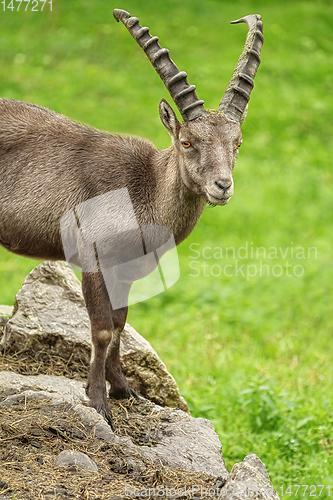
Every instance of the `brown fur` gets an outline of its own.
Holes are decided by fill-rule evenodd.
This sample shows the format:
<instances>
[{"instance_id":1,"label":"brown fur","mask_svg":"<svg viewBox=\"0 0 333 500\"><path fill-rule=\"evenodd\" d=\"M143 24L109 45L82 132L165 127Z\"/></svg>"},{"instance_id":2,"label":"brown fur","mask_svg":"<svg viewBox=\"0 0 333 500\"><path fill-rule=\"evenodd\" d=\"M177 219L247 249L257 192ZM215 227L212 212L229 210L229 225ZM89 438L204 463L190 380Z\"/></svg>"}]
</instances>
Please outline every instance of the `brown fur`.
<instances>
[{"instance_id":1,"label":"brown fur","mask_svg":"<svg viewBox=\"0 0 333 500\"><path fill-rule=\"evenodd\" d=\"M225 204L233 193L232 174L241 137L240 125L227 120L221 113L212 113L189 122L179 123L171 107L163 99L160 104L160 118L172 137L173 146L158 152L151 143L138 138L116 136L74 123L61 115L35 105L12 100L0 99L0 244L11 252L38 259L64 260L64 256L59 223L62 216L80 203L107 192L127 187L139 225L163 225L171 228L177 245L190 234L208 201L214 204ZM121 371L119 356L119 341L127 316L127 308L112 310L101 271L94 273L82 272L82 287L91 323L93 353L87 388L91 403L112 425L112 418L107 402L105 379L111 383L110 396L127 397L133 393ZM191 142L191 148L184 148L183 141Z\"/></svg>"}]
</instances>

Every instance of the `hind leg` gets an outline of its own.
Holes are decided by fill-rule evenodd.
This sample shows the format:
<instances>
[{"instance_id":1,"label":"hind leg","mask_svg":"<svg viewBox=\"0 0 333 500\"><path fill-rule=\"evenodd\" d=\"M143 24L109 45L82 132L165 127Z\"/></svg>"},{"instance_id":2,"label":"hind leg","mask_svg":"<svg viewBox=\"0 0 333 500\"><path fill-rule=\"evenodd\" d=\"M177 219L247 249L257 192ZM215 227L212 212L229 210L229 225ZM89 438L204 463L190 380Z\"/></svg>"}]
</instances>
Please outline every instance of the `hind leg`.
<instances>
[{"instance_id":1,"label":"hind leg","mask_svg":"<svg viewBox=\"0 0 333 500\"><path fill-rule=\"evenodd\" d=\"M101 272L95 273L82 273L82 287L91 325L92 351L90 367L86 389L86 392L90 400L90 406L94 407L109 423L113 428L112 414L109 408L107 400L105 377L105 364L108 347L112 339L113 324L112 320L111 307L106 287Z\"/></svg>"}]
</instances>

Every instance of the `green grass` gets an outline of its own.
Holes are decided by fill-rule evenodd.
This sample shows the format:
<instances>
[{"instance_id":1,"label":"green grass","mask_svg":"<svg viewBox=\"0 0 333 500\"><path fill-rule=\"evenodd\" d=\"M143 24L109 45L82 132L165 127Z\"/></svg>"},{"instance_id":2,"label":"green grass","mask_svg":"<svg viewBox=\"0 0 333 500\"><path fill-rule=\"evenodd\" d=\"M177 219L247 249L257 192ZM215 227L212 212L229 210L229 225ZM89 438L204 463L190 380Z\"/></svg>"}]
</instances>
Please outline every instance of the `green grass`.
<instances>
[{"instance_id":1,"label":"green grass","mask_svg":"<svg viewBox=\"0 0 333 500\"><path fill-rule=\"evenodd\" d=\"M123 26L113 22L112 8L121 7L138 16L170 51L180 69L185 69L208 108L216 108L231 75L245 38L246 26L229 26L228 21L258 11L263 17L265 41L262 58L243 131L244 140L235 171L235 195L227 207L207 209L193 233L179 248L181 276L177 284L163 294L131 307L128 321L151 342L175 377L195 416L210 418L219 434L228 468L248 454L255 453L264 461L277 492L291 485L325 485L320 498L328 497L327 485L333 485L333 370L332 366L333 320L332 310L333 282L332 250L333 66L332 38L333 4L329 1L283 1L275 2L242 0L238 2L211 0L127 0L122 3L54 0L53 11L41 13L0 11L0 96L37 103L102 129L140 135L153 141L157 147L168 147L170 141L158 117L158 101L168 95L157 75ZM35 262L15 256L0 250L0 303L11 304L26 274L35 266ZM311 489L299 488L291 487L292 497L307 498ZM226 246L235 248L235 257L225 255ZM235 277L235 265L245 267ZM266 266L260 277L260 264L269 266L269 277ZM278 249L277 258L273 258L273 247ZM246 271L258 275L247 278Z\"/></svg>"}]
</instances>

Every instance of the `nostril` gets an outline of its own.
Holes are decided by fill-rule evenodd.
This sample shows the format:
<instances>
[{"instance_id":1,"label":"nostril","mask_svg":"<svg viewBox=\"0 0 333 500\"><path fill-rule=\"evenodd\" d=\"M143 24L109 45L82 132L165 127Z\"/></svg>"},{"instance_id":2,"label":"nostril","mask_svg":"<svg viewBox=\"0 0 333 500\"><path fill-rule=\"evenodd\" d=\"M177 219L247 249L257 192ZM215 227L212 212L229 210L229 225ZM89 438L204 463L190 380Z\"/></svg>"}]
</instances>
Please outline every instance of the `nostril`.
<instances>
[{"instance_id":1,"label":"nostril","mask_svg":"<svg viewBox=\"0 0 333 500\"><path fill-rule=\"evenodd\" d=\"M215 184L221 189L225 191L231 187L232 183L229 179L221 179L223 180L215 181Z\"/></svg>"}]
</instances>

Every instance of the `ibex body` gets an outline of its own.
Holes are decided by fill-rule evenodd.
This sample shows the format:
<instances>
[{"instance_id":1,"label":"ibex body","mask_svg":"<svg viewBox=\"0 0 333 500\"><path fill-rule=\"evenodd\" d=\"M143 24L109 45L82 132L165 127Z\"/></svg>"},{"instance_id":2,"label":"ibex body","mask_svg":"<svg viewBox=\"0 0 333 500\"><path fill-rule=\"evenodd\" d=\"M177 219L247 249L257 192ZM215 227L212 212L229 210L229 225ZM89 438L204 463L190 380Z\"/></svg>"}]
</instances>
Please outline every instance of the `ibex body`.
<instances>
[{"instance_id":1,"label":"ibex body","mask_svg":"<svg viewBox=\"0 0 333 500\"><path fill-rule=\"evenodd\" d=\"M142 28L136 18L124 11L116 10L113 15L123 22L145 52L164 82L184 119L183 123L179 122L173 110L164 99L160 104L160 117L172 139L172 146L164 150L156 150L151 143L137 138L125 138L105 133L74 123L62 116L36 105L0 98L0 244L14 253L38 259L65 259L60 223L64 214L87 201L111 191L127 188L139 227L156 225L170 227L177 245L189 235L200 217L207 202L216 205L226 205L233 193L232 174L241 139L241 128L257 68L262 41L262 24L259 15L248 16L239 21L246 21L249 27L247 41L237 67L221 103L218 111L206 111L195 93L195 87L188 84L185 73L179 71L170 58L167 50L160 47L157 37L151 37L147 28ZM122 373L119 358L120 336L126 321L128 307L112 308L102 274L100 269L96 272L82 272L82 287L91 323L93 349L87 389L91 404L112 424L112 418L107 402L105 379L111 383L110 397L129 397L133 392ZM125 292L130 290L130 282Z\"/></svg>"}]
</instances>

